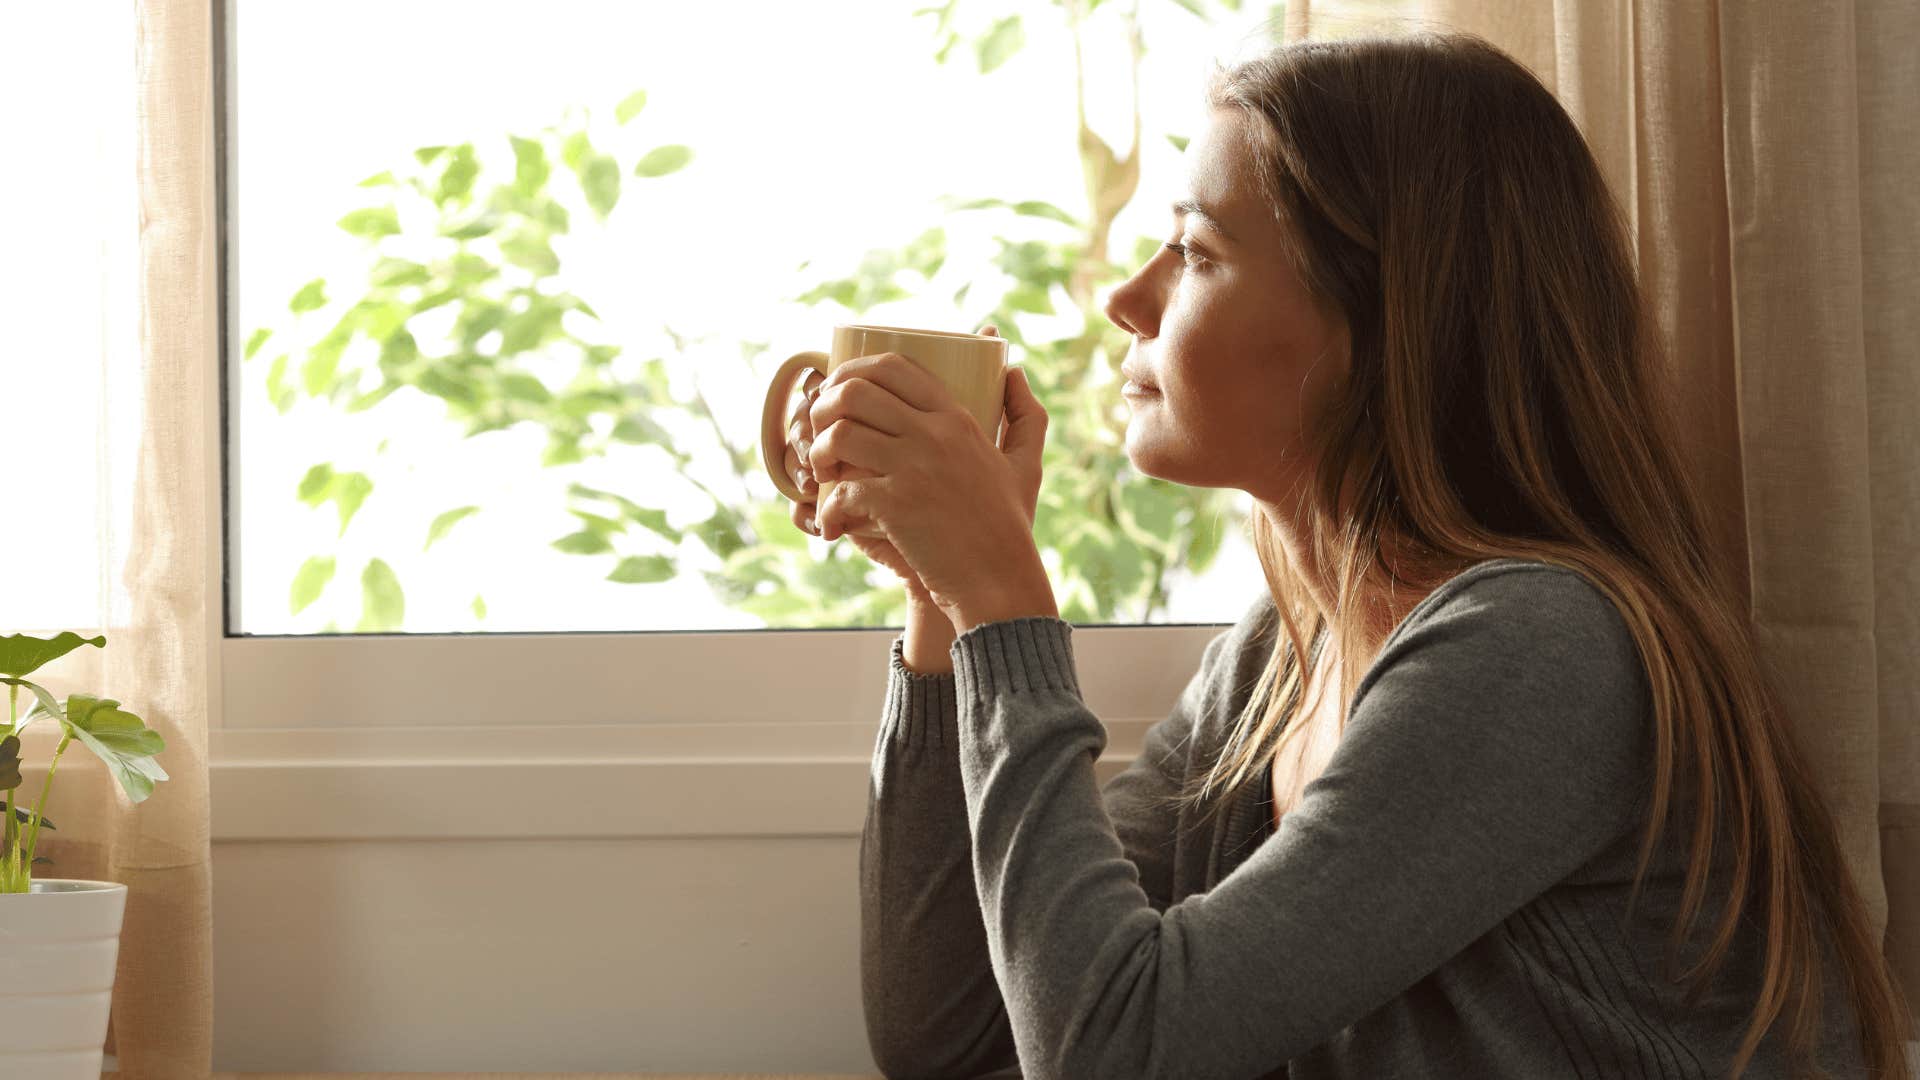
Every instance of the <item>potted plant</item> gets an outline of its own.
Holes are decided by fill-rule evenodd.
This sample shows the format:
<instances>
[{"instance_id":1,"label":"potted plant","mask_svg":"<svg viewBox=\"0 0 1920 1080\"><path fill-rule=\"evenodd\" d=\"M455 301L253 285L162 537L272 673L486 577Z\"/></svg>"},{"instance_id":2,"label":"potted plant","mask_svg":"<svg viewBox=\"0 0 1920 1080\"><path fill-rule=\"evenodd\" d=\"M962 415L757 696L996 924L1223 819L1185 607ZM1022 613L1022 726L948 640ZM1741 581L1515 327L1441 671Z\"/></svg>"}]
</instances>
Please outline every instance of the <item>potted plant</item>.
<instances>
[{"instance_id":1,"label":"potted plant","mask_svg":"<svg viewBox=\"0 0 1920 1080\"><path fill-rule=\"evenodd\" d=\"M114 700L73 693L63 706L44 688L22 677L85 643L104 648L105 637L84 638L65 631L50 640L17 635L0 638L0 683L8 684L8 722L0 728L0 819L4 819L4 843L0 843L0 994L6 994L6 1008L0 1010L0 1077L33 1077L39 1080L99 1080L127 888L116 882L66 879L32 880L32 865L50 860L33 856L40 828L56 828L41 816L60 756L76 739L104 762L135 804L150 796L155 781L169 778L152 757L165 748L161 736ZM17 806L17 791L22 782L19 731L42 717L64 729L33 811ZM21 686L38 700L24 717L17 716Z\"/></svg>"}]
</instances>

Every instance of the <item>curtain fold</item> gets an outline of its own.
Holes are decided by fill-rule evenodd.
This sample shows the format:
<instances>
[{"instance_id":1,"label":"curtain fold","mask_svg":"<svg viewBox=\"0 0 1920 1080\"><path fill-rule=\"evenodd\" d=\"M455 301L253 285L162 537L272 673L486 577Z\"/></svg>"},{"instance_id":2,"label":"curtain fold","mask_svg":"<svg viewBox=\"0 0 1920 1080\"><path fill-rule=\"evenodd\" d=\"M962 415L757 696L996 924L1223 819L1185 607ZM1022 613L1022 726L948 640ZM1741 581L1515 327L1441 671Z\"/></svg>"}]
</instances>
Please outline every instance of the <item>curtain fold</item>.
<instances>
[{"instance_id":1,"label":"curtain fold","mask_svg":"<svg viewBox=\"0 0 1920 1080\"><path fill-rule=\"evenodd\" d=\"M131 613L106 652L107 684L140 693L147 722L167 740L164 765L171 778L135 807L117 789L108 873L129 888L113 1005L114 1050L123 1076L139 1080L202 1078L211 1073L213 1020L208 732L223 631L218 350L212 0L137 0L135 6L141 285L140 334L144 412L132 490L115 493L131 501L130 535L121 580Z\"/></svg>"},{"instance_id":2,"label":"curtain fold","mask_svg":"<svg viewBox=\"0 0 1920 1080\"><path fill-rule=\"evenodd\" d=\"M1631 220L1642 280L1671 347L1673 385L1684 388L1688 463L1703 480L1717 549L1745 581L1762 656L1777 678L1812 770L1839 824L1844 851L1898 976L1911 993L1920 992L1920 569L1920 448L1907 429L1920 404L1920 175L1920 6L1904 0L1865 0L1853 5L1666 5L1617 0L1558 0L1553 5L1492 0L1428 0L1431 24L1478 33L1524 62L1559 96L1587 137Z\"/></svg>"}]
</instances>

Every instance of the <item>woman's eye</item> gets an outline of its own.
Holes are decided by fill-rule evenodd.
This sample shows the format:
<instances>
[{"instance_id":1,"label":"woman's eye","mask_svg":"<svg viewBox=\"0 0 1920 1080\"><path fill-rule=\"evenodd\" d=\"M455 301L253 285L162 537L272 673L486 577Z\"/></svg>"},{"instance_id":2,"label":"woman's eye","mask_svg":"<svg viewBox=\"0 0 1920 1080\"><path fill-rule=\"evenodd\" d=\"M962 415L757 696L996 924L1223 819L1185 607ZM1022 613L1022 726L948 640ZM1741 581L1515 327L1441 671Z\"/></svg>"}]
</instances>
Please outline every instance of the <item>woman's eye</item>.
<instances>
[{"instance_id":1,"label":"woman's eye","mask_svg":"<svg viewBox=\"0 0 1920 1080\"><path fill-rule=\"evenodd\" d=\"M1163 247L1174 252L1190 265L1196 265L1205 261L1202 257L1192 253L1184 244L1169 242L1163 242Z\"/></svg>"}]
</instances>

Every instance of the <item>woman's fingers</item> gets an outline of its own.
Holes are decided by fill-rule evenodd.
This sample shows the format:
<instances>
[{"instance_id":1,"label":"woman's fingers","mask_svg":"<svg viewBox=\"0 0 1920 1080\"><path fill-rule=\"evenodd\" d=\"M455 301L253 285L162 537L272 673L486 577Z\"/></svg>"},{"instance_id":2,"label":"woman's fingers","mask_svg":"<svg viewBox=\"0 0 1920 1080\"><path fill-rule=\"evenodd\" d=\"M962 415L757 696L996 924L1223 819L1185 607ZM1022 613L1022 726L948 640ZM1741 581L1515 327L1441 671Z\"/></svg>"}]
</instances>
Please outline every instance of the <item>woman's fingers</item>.
<instances>
[{"instance_id":1,"label":"woman's fingers","mask_svg":"<svg viewBox=\"0 0 1920 1080\"><path fill-rule=\"evenodd\" d=\"M818 533L812 526L816 508L813 496L817 495L817 483L807 462L814 434L810 411L824 377L818 370L809 371L804 384L804 392L795 407L787 431L787 443L783 456L783 469L807 498L794 503L791 514L796 525L805 531Z\"/></svg>"},{"instance_id":2,"label":"woman's fingers","mask_svg":"<svg viewBox=\"0 0 1920 1080\"><path fill-rule=\"evenodd\" d=\"M817 489L817 484L811 469L799 454L798 448L789 442L783 453L783 468L786 475L793 479L795 486L808 496L814 495Z\"/></svg>"}]
</instances>

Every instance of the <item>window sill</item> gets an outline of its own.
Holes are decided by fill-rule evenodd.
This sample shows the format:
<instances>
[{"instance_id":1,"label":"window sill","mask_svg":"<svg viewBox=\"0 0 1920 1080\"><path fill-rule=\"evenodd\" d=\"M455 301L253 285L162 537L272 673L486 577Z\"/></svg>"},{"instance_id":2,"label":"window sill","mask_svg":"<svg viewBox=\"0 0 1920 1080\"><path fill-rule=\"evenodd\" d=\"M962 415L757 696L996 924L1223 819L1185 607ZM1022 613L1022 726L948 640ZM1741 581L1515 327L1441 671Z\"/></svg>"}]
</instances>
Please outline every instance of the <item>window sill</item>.
<instances>
[{"instance_id":1,"label":"window sill","mask_svg":"<svg viewBox=\"0 0 1920 1080\"><path fill-rule=\"evenodd\" d=\"M378 635L305 638L225 638L209 739L214 841L742 835L859 835L864 822L870 769L883 710L889 649L897 628L846 631L545 635ZM1110 744L1095 766L1101 784L1133 761L1148 727L1167 715L1221 624L1074 628L1075 661L1088 706L1106 725Z\"/></svg>"},{"instance_id":2,"label":"window sill","mask_svg":"<svg viewBox=\"0 0 1920 1080\"><path fill-rule=\"evenodd\" d=\"M872 723L585 726L214 731L211 735L211 837L213 841L440 839L529 839L666 836L859 836L863 827L878 717ZM1104 719L1110 744L1094 766L1101 785L1133 761L1154 718Z\"/></svg>"}]
</instances>

